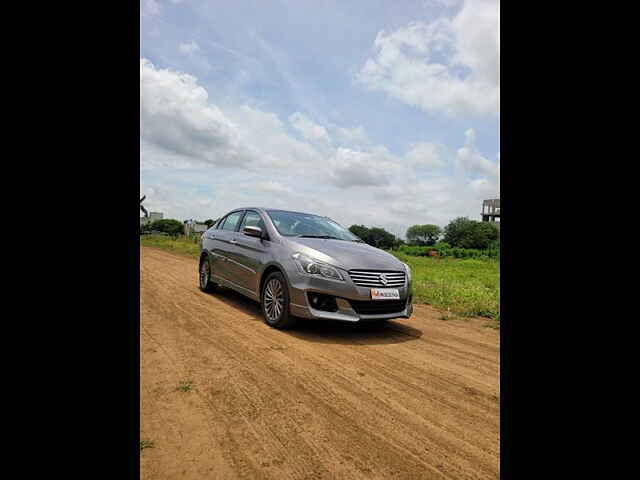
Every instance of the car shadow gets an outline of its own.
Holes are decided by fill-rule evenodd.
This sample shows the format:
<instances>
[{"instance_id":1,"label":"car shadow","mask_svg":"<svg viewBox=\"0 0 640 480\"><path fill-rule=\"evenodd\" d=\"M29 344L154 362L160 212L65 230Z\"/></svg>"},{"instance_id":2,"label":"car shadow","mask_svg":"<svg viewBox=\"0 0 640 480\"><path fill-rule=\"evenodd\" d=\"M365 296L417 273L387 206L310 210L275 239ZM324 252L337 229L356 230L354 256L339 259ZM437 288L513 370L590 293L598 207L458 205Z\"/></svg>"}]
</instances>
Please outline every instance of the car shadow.
<instances>
[{"instance_id":1,"label":"car shadow","mask_svg":"<svg viewBox=\"0 0 640 480\"><path fill-rule=\"evenodd\" d=\"M298 323L291 329L285 331L292 336L304 340L316 343L351 345L378 345L402 343L417 340L422 336L423 332L417 329L393 320L382 322L360 322L352 323L337 321L305 319L299 319Z\"/></svg>"},{"instance_id":2,"label":"car shadow","mask_svg":"<svg viewBox=\"0 0 640 480\"><path fill-rule=\"evenodd\" d=\"M212 294L217 299L251 316L253 320L258 321L258 320L262 321L262 314L260 305L257 301L252 300L230 288L219 286L216 291Z\"/></svg>"},{"instance_id":3,"label":"car shadow","mask_svg":"<svg viewBox=\"0 0 640 480\"><path fill-rule=\"evenodd\" d=\"M337 321L299 318L295 326L289 329L279 330L284 334L306 341L317 343L352 345L371 345L394 344L418 340L423 335L423 331L395 320L384 322L362 322L352 323ZM219 300L250 316L253 321L264 322L260 305L256 302L229 288L220 288L213 295Z\"/></svg>"}]
</instances>

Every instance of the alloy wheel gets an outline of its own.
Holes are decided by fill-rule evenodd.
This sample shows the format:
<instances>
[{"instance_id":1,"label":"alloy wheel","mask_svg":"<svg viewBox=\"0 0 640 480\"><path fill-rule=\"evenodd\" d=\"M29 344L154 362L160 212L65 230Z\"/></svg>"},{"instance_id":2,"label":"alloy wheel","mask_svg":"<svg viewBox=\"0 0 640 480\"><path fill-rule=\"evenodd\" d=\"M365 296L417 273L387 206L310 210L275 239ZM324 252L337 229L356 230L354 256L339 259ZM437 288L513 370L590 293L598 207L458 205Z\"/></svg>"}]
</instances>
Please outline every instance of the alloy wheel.
<instances>
[{"instance_id":1,"label":"alloy wheel","mask_svg":"<svg viewBox=\"0 0 640 480\"><path fill-rule=\"evenodd\" d=\"M200 269L200 285L202 289L206 289L208 285L210 277L210 269L209 262L205 259L204 261L203 259Z\"/></svg>"},{"instance_id":2,"label":"alloy wheel","mask_svg":"<svg viewBox=\"0 0 640 480\"><path fill-rule=\"evenodd\" d=\"M265 289L264 296L264 305L267 318L270 322L275 322L279 319L284 307L284 292L282 284L278 279L274 278L269 281Z\"/></svg>"}]
</instances>

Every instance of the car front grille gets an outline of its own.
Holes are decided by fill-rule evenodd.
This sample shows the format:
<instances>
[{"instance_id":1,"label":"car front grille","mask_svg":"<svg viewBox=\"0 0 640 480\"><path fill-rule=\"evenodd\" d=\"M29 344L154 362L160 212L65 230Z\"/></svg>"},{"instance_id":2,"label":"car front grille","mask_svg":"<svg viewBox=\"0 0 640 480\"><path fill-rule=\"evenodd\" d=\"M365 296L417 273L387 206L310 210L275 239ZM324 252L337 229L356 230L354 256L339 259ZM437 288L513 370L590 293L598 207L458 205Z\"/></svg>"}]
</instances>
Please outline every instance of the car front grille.
<instances>
[{"instance_id":1,"label":"car front grille","mask_svg":"<svg viewBox=\"0 0 640 480\"><path fill-rule=\"evenodd\" d=\"M349 274L354 283L359 286L368 287L378 287L382 288L387 287L394 288L405 286L405 272L391 271L352 270L350 269ZM381 280L381 275L385 276L388 281L385 285Z\"/></svg>"},{"instance_id":2,"label":"car front grille","mask_svg":"<svg viewBox=\"0 0 640 480\"><path fill-rule=\"evenodd\" d=\"M404 300L388 300L366 301L361 301L349 300L349 302L356 313L364 315L370 315L389 314L402 312L406 306L406 299Z\"/></svg>"}]
</instances>

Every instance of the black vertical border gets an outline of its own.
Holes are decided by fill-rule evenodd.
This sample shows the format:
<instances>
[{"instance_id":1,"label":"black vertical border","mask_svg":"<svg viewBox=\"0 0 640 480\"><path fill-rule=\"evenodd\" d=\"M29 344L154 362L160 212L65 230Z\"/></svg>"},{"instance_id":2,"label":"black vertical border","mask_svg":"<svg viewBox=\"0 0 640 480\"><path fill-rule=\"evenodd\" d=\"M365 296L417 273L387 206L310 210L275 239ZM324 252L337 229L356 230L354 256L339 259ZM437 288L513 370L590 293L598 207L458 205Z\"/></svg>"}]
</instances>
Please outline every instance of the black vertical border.
<instances>
[{"instance_id":1,"label":"black vertical border","mask_svg":"<svg viewBox=\"0 0 640 480\"><path fill-rule=\"evenodd\" d=\"M131 301L128 305L128 310L131 318L136 320L127 323L128 330L126 334L129 365L136 366L127 370L131 400L127 407L130 414L129 423L132 427L127 444L130 449L132 462L128 463L129 478L139 478L140 472L140 338L141 325L140 310L140 259L139 236L139 215L140 209L135 209L135 201L132 206L131 221L128 230L132 233L126 237L132 239L126 248L129 254L128 268L129 276L128 290ZM137 158L136 173L130 176L135 182L135 186L132 180L131 193L140 196L140 122L139 118L140 86L140 11L135 17L135 40L132 44L131 54L126 56L131 66L132 89L131 98L133 109L136 113L132 118L129 142L135 146L135 154L133 158Z\"/></svg>"},{"instance_id":2,"label":"black vertical border","mask_svg":"<svg viewBox=\"0 0 640 480\"><path fill-rule=\"evenodd\" d=\"M127 259L122 275L126 277L126 302L123 337L126 338L126 410L127 446L126 478L140 478L140 345L140 286L139 203L135 205L135 200L139 200L140 188L140 122L139 118L140 98L140 11L138 2L131 2L130 7L134 13L126 18L131 18L131 24L127 26L127 32L131 32L121 56L126 60L127 103L126 134L125 142L127 171L124 176L127 180L127 195L121 195L129 200L126 213L127 224L126 245L123 245L123 257Z\"/></svg>"},{"instance_id":3,"label":"black vertical border","mask_svg":"<svg viewBox=\"0 0 640 480\"><path fill-rule=\"evenodd\" d=\"M512 451L513 443L512 429L514 425L512 411L513 406L512 383L513 379L512 370L513 365L512 312L510 300L511 291L510 286L511 271L515 264L510 260L511 232L511 205L513 201L510 188L511 162L507 161L501 168L500 196L501 200L500 239L501 256L500 263L500 398L500 478L506 479L514 478L512 459L513 455ZM507 23L503 21L504 9L500 3L500 44L501 50L500 67L500 116L500 156L510 159L512 130L509 125L509 86L502 82L503 73L507 72L507 80L509 76L509 51L503 38L510 38L509 29L505 33L504 28Z\"/></svg>"}]
</instances>

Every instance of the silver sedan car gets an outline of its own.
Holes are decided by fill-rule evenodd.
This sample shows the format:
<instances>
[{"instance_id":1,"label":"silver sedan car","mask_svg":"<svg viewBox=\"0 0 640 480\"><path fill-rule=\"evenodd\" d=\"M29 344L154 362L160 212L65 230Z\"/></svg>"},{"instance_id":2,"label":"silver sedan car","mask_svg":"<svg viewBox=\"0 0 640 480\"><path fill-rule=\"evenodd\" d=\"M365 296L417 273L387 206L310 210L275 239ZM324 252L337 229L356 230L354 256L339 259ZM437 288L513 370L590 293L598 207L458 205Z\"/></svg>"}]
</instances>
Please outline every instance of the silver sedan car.
<instances>
[{"instance_id":1,"label":"silver sedan car","mask_svg":"<svg viewBox=\"0 0 640 480\"><path fill-rule=\"evenodd\" d=\"M368 245L348 230L329 218L312 214L255 207L233 209L202 235L200 247L199 276L200 289L211 293L219 286L228 287L260 303L266 323L274 328L285 328L293 325L297 317L355 322L366 321L382 321L395 318L410 318L412 311L411 271L409 266L387 252Z\"/></svg>"}]
</instances>

